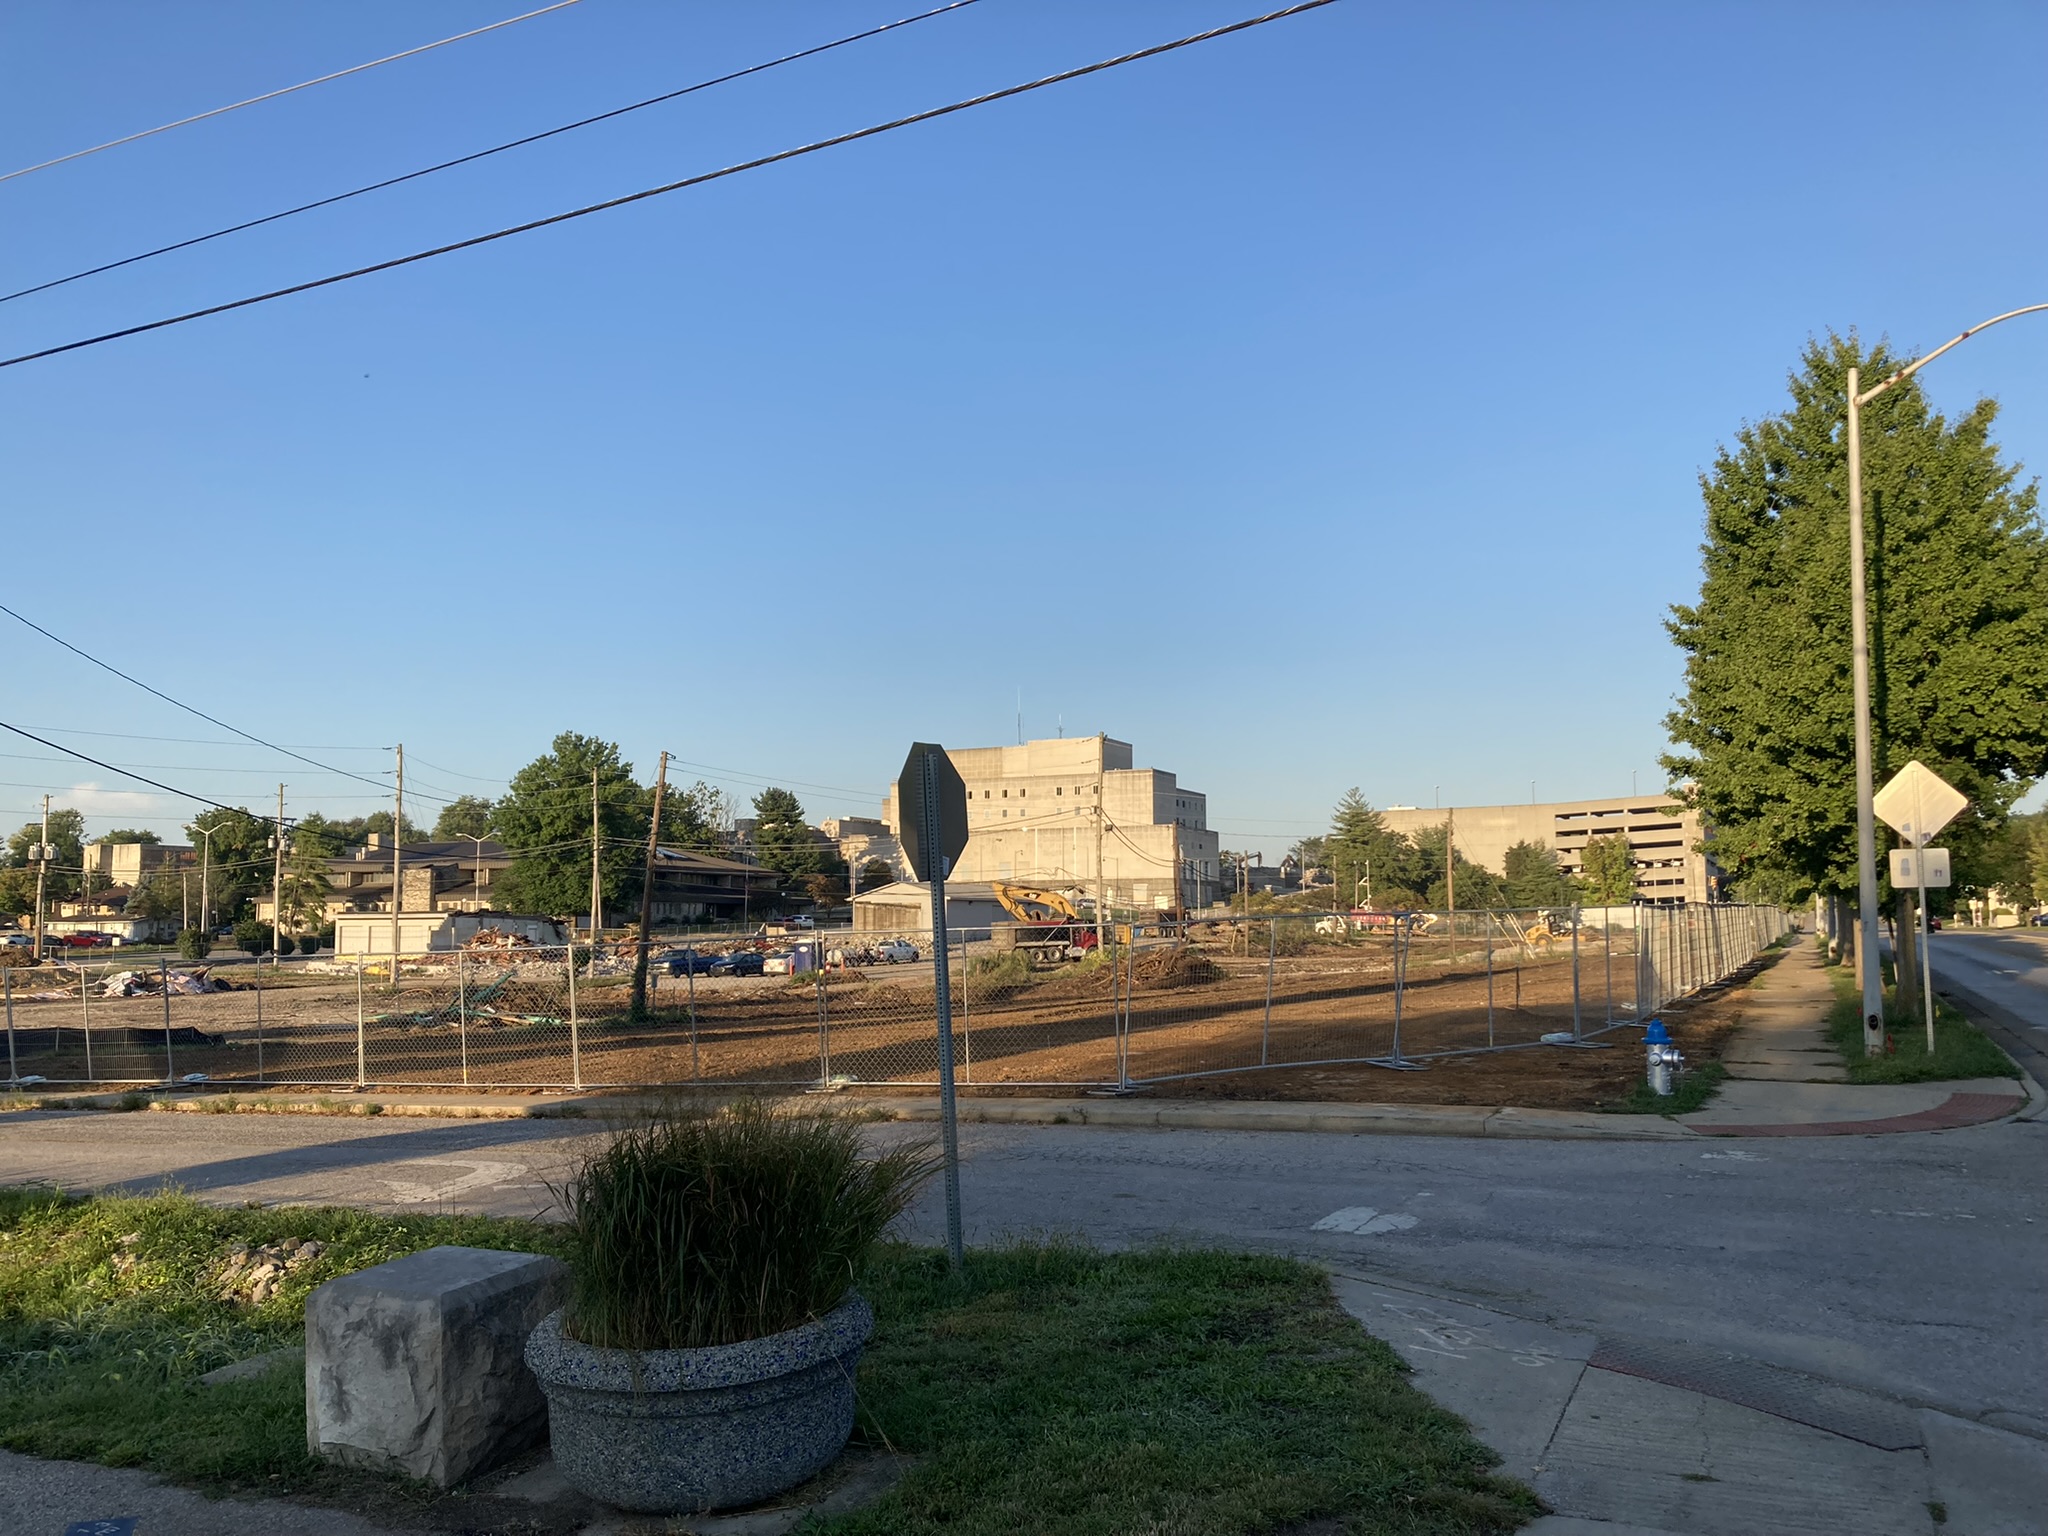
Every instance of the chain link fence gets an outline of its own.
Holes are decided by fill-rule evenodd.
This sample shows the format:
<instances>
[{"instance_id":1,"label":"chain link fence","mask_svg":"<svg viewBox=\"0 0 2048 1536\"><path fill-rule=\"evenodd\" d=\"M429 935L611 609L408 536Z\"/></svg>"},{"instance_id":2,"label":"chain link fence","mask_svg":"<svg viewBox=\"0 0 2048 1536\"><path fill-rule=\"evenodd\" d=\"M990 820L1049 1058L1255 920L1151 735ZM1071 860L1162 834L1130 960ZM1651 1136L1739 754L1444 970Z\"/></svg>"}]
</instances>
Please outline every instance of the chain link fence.
<instances>
[{"instance_id":1,"label":"chain link fence","mask_svg":"<svg viewBox=\"0 0 2048 1536\"><path fill-rule=\"evenodd\" d=\"M631 948L484 947L401 956L322 958L277 967L105 962L5 969L9 1077L57 1084L194 1082L268 1089L399 1087L538 1089L699 1084L799 1088L845 1085L933 1086L939 1077L929 934L822 934L771 954L753 941L670 947L653 955L644 1006L633 1008ZM1576 1043L1728 980L1790 928L1778 908L1717 905L1434 914L1260 914L1116 931L1117 942L1050 965L985 928L957 935L950 954L957 1078L963 1088L1115 1088L1279 1067L1367 1062L1399 1070L1444 1055Z\"/></svg>"}]
</instances>

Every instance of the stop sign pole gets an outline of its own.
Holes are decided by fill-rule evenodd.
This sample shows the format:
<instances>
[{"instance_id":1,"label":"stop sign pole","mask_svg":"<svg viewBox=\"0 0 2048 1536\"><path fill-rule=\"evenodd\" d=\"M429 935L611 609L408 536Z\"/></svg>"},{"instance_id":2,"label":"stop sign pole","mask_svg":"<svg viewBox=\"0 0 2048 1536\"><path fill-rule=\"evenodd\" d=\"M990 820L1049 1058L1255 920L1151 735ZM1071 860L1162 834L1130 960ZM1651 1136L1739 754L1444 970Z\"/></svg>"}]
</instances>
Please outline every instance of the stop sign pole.
<instances>
[{"instance_id":1,"label":"stop sign pole","mask_svg":"<svg viewBox=\"0 0 2048 1536\"><path fill-rule=\"evenodd\" d=\"M932 907L932 933L948 1256L956 1272L964 1265L958 1159L956 1097L953 1058L948 939L945 900L945 878L967 841L965 785L941 745L917 742L912 748L898 782L898 824L913 871L929 883Z\"/></svg>"}]
</instances>

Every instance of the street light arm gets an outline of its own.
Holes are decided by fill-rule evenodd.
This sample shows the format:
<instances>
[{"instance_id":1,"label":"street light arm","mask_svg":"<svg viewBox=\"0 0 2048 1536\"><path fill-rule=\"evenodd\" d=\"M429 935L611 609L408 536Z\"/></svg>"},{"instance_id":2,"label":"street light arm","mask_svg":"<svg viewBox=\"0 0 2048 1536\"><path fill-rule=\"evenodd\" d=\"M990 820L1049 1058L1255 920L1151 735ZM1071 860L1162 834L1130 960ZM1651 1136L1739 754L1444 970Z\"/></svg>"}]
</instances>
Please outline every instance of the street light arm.
<instances>
[{"instance_id":1,"label":"street light arm","mask_svg":"<svg viewBox=\"0 0 2048 1536\"><path fill-rule=\"evenodd\" d=\"M1959 344L1991 326L2013 318L2032 313L2048 311L2048 302L2013 310L1993 317L1965 331L1941 346L1895 372L1871 388L1858 395L1855 403L1859 406L1865 405L1914 374L1928 363Z\"/></svg>"}]
</instances>

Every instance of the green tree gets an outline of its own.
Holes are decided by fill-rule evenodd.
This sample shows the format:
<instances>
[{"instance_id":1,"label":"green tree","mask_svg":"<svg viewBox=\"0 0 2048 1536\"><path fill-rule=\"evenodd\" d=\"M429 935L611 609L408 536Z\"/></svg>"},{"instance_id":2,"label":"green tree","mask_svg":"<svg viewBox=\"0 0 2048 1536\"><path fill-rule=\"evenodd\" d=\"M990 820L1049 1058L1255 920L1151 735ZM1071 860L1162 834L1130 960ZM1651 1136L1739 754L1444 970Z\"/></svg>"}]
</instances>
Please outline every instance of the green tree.
<instances>
[{"instance_id":1,"label":"green tree","mask_svg":"<svg viewBox=\"0 0 2048 1536\"><path fill-rule=\"evenodd\" d=\"M295 837L292 855L285 869L280 891L280 920L287 935L316 932L325 924L327 903L333 890L326 863L327 855L307 846Z\"/></svg>"},{"instance_id":2,"label":"green tree","mask_svg":"<svg viewBox=\"0 0 2048 1536\"><path fill-rule=\"evenodd\" d=\"M182 916L187 909L182 871L159 870L144 877L129 897L125 907L126 916L156 920Z\"/></svg>"},{"instance_id":3,"label":"green tree","mask_svg":"<svg viewBox=\"0 0 2048 1536\"><path fill-rule=\"evenodd\" d=\"M432 835L435 840L449 841L489 836L493 830L494 803L486 797L463 795L447 803L437 816Z\"/></svg>"},{"instance_id":4,"label":"green tree","mask_svg":"<svg viewBox=\"0 0 2048 1536\"><path fill-rule=\"evenodd\" d=\"M102 835L94 841L102 845L131 845L136 844L161 845L161 838L153 831L134 829L118 829Z\"/></svg>"},{"instance_id":5,"label":"green tree","mask_svg":"<svg viewBox=\"0 0 2048 1536\"><path fill-rule=\"evenodd\" d=\"M1635 892L1635 861L1627 838L1617 833L1589 839L1583 851L1582 866L1586 902L1603 906L1626 905L1633 901Z\"/></svg>"},{"instance_id":6,"label":"green tree","mask_svg":"<svg viewBox=\"0 0 2048 1536\"><path fill-rule=\"evenodd\" d=\"M1381 907L1412 906L1420 903L1429 881L1413 842L1387 828L1382 817L1354 787L1346 791L1333 811L1331 831L1322 841L1325 865L1334 877L1338 901L1348 904L1364 896L1363 880L1370 875L1373 903Z\"/></svg>"},{"instance_id":7,"label":"green tree","mask_svg":"<svg viewBox=\"0 0 2048 1536\"><path fill-rule=\"evenodd\" d=\"M1561 870L1555 852L1540 843L1525 840L1512 845L1505 853L1503 863L1503 888L1507 904L1516 910L1572 905L1580 898L1577 883Z\"/></svg>"},{"instance_id":8,"label":"green tree","mask_svg":"<svg viewBox=\"0 0 2048 1536\"><path fill-rule=\"evenodd\" d=\"M826 872L829 861L837 858L810 827L799 799L789 790L770 787L753 798L756 821L753 837L759 862L793 882L801 882L805 877Z\"/></svg>"},{"instance_id":9,"label":"green tree","mask_svg":"<svg viewBox=\"0 0 2048 1536\"><path fill-rule=\"evenodd\" d=\"M212 828L206 882L215 919L235 917L259 890L267 890L275 867L270 842L274 823L242 809L227 810L215 809L200 814L186 829L190 843L199 848L204 831Z\"/></svg>"},{"instance_id":10,"label":"green tree","mask_svg":"<svg viewBox=\"0 0 2048 1536\"><path fill-rule=\"evenodd\" d=\"M1669 630L1686 657L1686 693L1666 722L1679 749L1664 760L1714 827L1716 861L1737 878L1774 871L1799 892L1854 890L1855 809L1844 412L1846 367L1860 363L1866 380L1880 377L1902 360L1833 334L1809 344L1790 384L1791 409L1741 431L1701 479L1707 520L1699 601L1674 608ZM1982 847L2031 780L2048 768L2048 539L2036 517L2036 485L2017 486L2017 469L2002 462L1990 435L1997 407L1986 399L1952 423L1932 410L1915 379L1875 400L1863 415L1875 764L1880 781L1916 757L1955 783L1974 803L1945 839L1962 853Z\"/></svg>"},{"instance_id":11,"label":"green tree","mask_svg":"<svg viewBox=\"0 0 2048 1536\"><path fill-rule=\"evenodd\" d=\"M874 858L863 864L860 871L859 888L864 891L880 887L894 882L897 877L891 865L885 860Z\"/></svg>"},{"instance_id":12,"label":"green tree","mask_svg":"<svg viewBox=\"0 0 2048 1536\"><path fill-rule=\"evenodd\" d=\"M662 843L667 846L721 854L729 850L735 809L733 799L728 795L700 780L688 787L669 791L663 809Z\"/></svg>"},{"instance_id":13,"label":"green tree","mask_svg":"<svg viewBox=\"0 0 2048 1536\"><path fill-rule=\"evenodd\" d=\"M233 924L233 938L237 947L249 955L256 956L270 953L273 946L273 931L271 925L252 917L246 917Z\"/></svg>"},{"instance_id":14,"label":"green tree","mask_svg":"<svg viewBox=\"0 0 2048 1536\"><path fill-rule=\"evenodd\" d=\"M502 908L565 916L587 912L590 899L593 773L598 811L600 888L607 911L617 916L638 900L651 807L651 794L635 781L616 744L566 731L555 738L549 751L516 773L494 811L495 834L513 855L512 864L494 879L494 902Z\"/></svg>"}]
</instances>

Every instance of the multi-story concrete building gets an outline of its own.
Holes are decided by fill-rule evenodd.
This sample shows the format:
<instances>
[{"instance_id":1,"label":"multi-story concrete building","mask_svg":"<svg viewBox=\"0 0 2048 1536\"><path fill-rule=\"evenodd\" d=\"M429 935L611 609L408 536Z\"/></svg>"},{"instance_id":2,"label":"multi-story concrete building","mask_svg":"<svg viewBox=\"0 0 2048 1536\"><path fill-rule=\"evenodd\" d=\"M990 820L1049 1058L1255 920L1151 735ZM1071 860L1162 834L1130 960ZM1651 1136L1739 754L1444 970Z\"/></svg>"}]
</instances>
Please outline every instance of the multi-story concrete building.
<instances>
[{"instance_id":1,"label":"multi-story concrete building","mask_svg":"<svg viewBox=\"0 0 2048 1536\"><path fill-rule=\"evenodd\" d=\"M1584 845L1592 838L1619 834L1627 838L1636 864L1636 899L1664 904L1721 899L1721 872L1703 852L1705 832L1698 812L1657 795L1538 804L1456 807L1452 832L1456 848L1467 859L1499 874L1508 848L1529 841L1553 850L1565 874L1582 873ZM1405 834L1443 827L1451 811L1394 806L1381 812L1388 829Z\"/></svg>"},{"instance_id":2,"label":"multi-story concrete building","mask_svg":"<svg viewBox=\"0 0 2048 1536\"><path fill-rule=\"evenodd\" d=\"M970 837L953 877L968 882L1002 881L1055 889L1093 897L1101 884L1113 905L1159 910L1207 905L1221 892L1218 838L1206 825L1206 795L1181 786L1172 772L1134 767L1131 744L1100 736L1033 740L1014 746L950 750L948 755L968 787ZM893 786L884 801L883 820L891 836L901 836Z\"/></svg>"}]
</instances>

